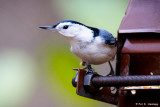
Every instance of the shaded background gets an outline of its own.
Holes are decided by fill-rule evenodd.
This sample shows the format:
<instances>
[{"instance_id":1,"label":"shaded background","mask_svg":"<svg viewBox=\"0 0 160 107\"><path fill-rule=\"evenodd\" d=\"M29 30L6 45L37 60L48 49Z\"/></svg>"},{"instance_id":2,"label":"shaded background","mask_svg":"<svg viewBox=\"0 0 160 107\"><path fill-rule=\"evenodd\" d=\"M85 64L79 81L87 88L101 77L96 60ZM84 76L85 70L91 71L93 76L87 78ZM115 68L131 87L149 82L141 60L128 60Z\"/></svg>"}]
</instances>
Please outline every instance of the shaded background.
<instances>
[{"instance_id":1,"label":"shaded background","mask_svg":"<svg viewBox=\"0 0 160 107\"><path fill-rule=\"evenodd\" d=\"M57 33L52 32L43 30L38 28L39 26L46 25L52 25L60 21L69 19L78 21L87 25L101 28L106 29L110 32L116 37L118 28L123 17L128 4L129 0L99 0L101 1L93 0L0 0L0 107L64 107L62 106L69 107L97 107L97 106L101 107L114 106L109 104L81 97L76 94L76 89L72 87L71 81L74 76L76 72L71 69L74 68L80 67L79 65L80 59L79 59L69 51L70 46L68 42L62 37ZM107 74L109 71L108 64L103 64L98 66L93 66L97 71L102 74ZM115 66L114 62L111 63Z\"/></svg>"}]
</instances>

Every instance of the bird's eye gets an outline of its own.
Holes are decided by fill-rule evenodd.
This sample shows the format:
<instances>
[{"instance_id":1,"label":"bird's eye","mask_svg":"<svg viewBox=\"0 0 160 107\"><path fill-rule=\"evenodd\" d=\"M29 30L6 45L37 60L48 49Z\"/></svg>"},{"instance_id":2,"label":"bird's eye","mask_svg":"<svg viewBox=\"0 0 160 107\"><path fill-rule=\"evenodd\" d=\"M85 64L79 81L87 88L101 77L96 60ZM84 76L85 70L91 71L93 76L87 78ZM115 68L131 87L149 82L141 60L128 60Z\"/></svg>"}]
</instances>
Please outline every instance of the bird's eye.
<instances>
[{"instance_id":1,"label":"bird's eye","mask_svg":"<svg viewBox=\"0 0 160 107\"><path fill-rule=\"evenodd\" d=\"M66 29L70 26L66 25L62 27L64 28L62 29Z\"/></svg>"}]
</instances>

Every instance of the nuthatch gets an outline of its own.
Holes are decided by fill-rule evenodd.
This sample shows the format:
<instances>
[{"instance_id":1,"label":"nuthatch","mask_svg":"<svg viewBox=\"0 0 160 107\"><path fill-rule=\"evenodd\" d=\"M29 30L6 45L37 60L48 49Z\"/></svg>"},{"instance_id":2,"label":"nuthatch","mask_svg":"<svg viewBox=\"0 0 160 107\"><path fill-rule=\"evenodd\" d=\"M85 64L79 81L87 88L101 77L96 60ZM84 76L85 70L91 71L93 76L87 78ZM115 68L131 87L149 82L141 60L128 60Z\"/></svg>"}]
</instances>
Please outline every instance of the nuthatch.
<instances>
[{"instance_id":1,"label":"nuthatch","mask_svg":"<svg viewBox=\"0 0 160 107\"><path fill-rule=\"evenodd\" d=\"M64 20L66 21L61 21L56 24L52 26L40 26L40 28L49 30L53 30L57 31L61 34L66 38L67 38L71 45L71 49L72 53L73 53L81 59L83 63L81 64L84 64L88 67L84 68L89 72L89 71L94 72L94 70L91 66L91 64L98 65L98 64L102 64L108 61L111 68L111 69L110 73L107 75L113 75L114 73L113 69L111 65L110 60L113 60L116 54L117 49L116 46L116 40L112 35L112 34L107 31L103 29L91 27L85 25L76 21L68 20Z\"/></svg>"}]
</instances>

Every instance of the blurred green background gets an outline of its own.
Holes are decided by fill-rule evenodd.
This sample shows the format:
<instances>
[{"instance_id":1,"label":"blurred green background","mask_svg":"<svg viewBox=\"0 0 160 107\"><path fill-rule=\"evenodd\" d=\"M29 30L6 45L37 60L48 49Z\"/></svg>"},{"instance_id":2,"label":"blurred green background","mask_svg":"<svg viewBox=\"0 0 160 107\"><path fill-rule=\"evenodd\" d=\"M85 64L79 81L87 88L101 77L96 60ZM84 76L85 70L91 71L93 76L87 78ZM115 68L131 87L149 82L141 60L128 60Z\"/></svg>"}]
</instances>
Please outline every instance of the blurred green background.
<instances>
[{"instance_id":1,"label":"blurred green background","mask_svg":"<svg viewBox=\"0 0 160 107\"><path fill-rule=\"evenodd\" d=\"M71 20L75 20L90 26L106 29L110 32L116 37L118 28L125 13L129 0L62 0L0 0L0 14L1 12L0 21L0 88L0 107L75 107L114 107L116 106L105 103L93 100L76 95L76 89L72 86L71 81L74 76L75 76L76 72L71 69L73 68L82 67L79 66L80 60L74 55L70 51L70 46L68 42L62 37L57 33L52 32L43 30L38 28L39 26L46 25L52 25L58 22L58 21L70 19ZM107 74L106 71L109 72L108 66L107 64L103 64L98 66L93 67L102 74ZM116 62L112 62L114 66Z\"/></svg>"}]
</instances>

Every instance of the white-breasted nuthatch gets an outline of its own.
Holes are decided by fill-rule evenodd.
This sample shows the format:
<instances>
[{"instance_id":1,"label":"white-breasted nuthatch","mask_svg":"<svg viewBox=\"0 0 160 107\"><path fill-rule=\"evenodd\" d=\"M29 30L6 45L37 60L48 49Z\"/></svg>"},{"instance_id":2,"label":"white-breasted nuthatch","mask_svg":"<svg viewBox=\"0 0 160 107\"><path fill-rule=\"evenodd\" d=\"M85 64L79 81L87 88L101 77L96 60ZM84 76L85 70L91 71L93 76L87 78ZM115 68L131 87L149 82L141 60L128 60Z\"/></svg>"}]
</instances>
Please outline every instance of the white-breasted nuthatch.
<instances>
[{"instance_id":1,"label":"white-breasted nuthatch","mask_svg":"<svg viewBox=\"0 0 160 107\"><path fill-rule=\"evenodd\" d=\"M96 65L106 63L104 62L109 62L109 64L111 68L109 75L113 75L114 73L113 69L111 65L110 60L113 60L116 54L117 49L116 46L116 40L112 35L112 34L105 30L98 28L90 27L76 21L68 20L64 20L66 21L61 21L56 24L52 26L40 26L40 28L44 29L57 31L61 34L66 38L67 38L71 45L71 51L77 56L82 59L83 64L87 65L86 69L89 71L93 72L94 71L90 64L92 64Z\"/></svg>"}]
</instances>

